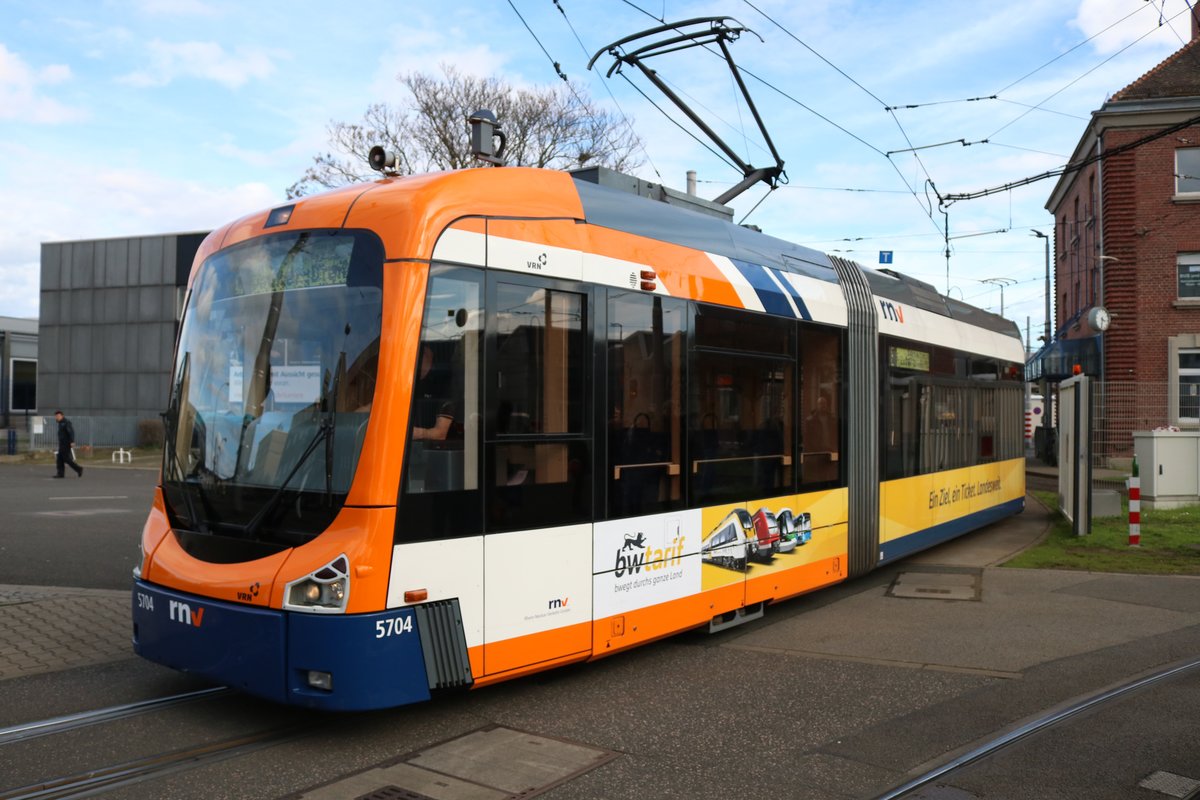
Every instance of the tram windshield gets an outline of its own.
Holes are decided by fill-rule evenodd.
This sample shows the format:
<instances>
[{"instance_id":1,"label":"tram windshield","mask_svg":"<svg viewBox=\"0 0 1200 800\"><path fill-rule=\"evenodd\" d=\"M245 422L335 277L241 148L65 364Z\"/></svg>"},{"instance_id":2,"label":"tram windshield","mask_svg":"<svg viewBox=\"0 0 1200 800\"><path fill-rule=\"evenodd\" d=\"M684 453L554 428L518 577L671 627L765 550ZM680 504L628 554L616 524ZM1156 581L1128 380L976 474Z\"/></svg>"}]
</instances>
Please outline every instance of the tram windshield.
<instances>
[{"instance_id":1,"label":"tram windshield","mask_svg":"<svg viewBox=\"0 0 1200 800\"><path fill-rule=\"evenodd\" d=\"M202 264L190 294L177 353L169 406L165 417L164 494L176 528L191 534L213 534L266 545L288 546L312 539L331 521L347 495L366 430L378 366L382 308L382 245L372 233L341 231L286 232L245 242L213 255Z\"/></svg>"}]
</instances>

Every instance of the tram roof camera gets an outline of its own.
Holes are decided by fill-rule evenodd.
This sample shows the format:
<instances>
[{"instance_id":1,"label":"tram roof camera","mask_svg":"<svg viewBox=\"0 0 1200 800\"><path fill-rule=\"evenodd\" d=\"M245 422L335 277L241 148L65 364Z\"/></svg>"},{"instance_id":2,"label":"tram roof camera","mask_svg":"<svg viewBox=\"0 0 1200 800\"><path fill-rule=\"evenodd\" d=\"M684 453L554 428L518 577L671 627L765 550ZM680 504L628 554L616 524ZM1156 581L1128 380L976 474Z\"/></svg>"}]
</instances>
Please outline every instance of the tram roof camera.
<instances>
[{"instance_id":1,"label":"tram roof camera","mask_svg":"<svg viewBox=\"0 0 1200 800\"><path fill-rule=\"evenodd\" d=\"M387 175L397 175L397 164L398 160L396 154L387 150L383 147L378 145L371 148L368 155L368 160L372 169L379 171Z\"/></svg>"},{"instance_id":2,"label":"tram roof camera","mask_svg":"<svg viewBox=\"0 0 1200 800\"><path fill-rule=\"evenodd\" d=\"M504 153L506 145L506 137L498 120L493 112L487 109L480 109L473 113L468 119L471 135L471 151L475 158L498 166L504 166ZM495 149L495 141L497 137L500 143L499 148Z\"/></svg>"}]
</instances>

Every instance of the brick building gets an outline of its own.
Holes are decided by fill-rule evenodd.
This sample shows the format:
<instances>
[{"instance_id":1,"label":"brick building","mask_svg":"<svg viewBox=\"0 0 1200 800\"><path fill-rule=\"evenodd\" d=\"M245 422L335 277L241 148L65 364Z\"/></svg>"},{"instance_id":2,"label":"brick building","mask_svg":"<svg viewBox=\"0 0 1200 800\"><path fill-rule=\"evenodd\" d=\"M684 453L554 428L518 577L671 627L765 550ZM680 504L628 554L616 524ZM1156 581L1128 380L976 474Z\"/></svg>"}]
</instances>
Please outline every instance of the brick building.
<instances>
[{"instance_id":1,"label":"brick building","mask_svg":"<svg viewBox=\"0 0 1200 800\"><path fill-rule=\"evenodd\" d=\"M1094 113L1069 162L1085 166L1062 175L1045 206L1054 217L1053 256L1056 285L1055 338L1030 362L1030 377L1057 381L1069 376L1075 365L1105 383L1163 387L1165 408L1158 423L1151 417L1137 425L1174 424L1183 427L1200 427L1200 8L1192 10L1191 40L1163 62L1115 94Z\"/></svg>"}]
</instances>

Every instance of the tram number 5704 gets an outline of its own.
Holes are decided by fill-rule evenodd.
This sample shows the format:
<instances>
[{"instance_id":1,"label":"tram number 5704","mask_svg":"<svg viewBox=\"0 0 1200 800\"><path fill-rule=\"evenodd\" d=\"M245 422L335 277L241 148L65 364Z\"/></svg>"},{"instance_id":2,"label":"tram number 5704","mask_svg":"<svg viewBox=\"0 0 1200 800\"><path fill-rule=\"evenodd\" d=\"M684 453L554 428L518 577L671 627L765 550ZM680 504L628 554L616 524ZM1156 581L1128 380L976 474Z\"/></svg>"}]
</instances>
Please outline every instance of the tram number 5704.
<instances>
[{"instance_id":1,"label":"tram number 5704","mask_svg":"<svg viewBox=\"0 0 1200 800\"><path fill-rule=\"evenodd\" d=\"M384 620L377 620L375 624L376 632L375 638L377 639L411 633L413 628L413 618L410 616L406 617L401 617L391 618Z\"/></svg>"}]
</instances>

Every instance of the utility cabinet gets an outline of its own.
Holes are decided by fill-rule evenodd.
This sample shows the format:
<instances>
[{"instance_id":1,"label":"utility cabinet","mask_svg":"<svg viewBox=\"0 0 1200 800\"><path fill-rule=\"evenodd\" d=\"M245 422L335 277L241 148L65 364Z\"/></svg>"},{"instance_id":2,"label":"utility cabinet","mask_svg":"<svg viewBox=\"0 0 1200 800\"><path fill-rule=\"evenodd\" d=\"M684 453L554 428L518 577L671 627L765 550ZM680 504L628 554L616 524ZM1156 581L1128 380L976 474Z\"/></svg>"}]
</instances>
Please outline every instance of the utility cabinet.
<instances>
[{"instance_id":1,"label":"utility cabinet","mask_svg":"<svg viewBox=\"0 0 1200 800\"><path fill-rule=\"evenodd\" d=\"M1200 502L1200 431L1164 431L1141 431L1133 434L1140 479L1141 496L1149 508L1171 508Z\"/></svg>"}]
</instances>

